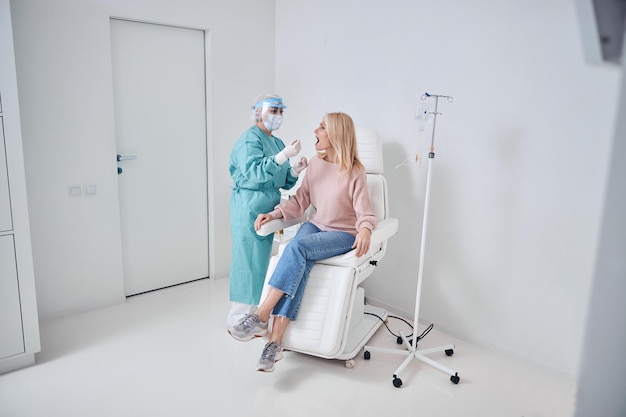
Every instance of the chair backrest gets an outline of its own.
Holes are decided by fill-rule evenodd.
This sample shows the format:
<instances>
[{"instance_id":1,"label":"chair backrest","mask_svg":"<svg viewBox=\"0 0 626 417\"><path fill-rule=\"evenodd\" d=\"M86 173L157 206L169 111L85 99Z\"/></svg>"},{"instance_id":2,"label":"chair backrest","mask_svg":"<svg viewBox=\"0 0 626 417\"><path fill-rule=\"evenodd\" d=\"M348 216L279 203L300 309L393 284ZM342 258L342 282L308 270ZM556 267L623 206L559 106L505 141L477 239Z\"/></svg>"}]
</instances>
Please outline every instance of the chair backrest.
<instances>
[{"instance_id":1,"label":"chair backrest","mask_svg":"<svg viewBox=\"0 0 626 417\"><path fill-rule=\"evenodd\" d=\"M383 165L382 143L379 138L373 130L368 128L358 127L356 129L357 144L360 161L363 163L368 174L384 174Z\"/></svg>"},{"instance_id":2,"label":"chair backrest","mask_svg":"<svg viewBox=\"0 0 626 417\"><path fill-rule=\"evenodd\" d=\"M367 173L368 189L373 210L379 220L387 218L388 214L387 185L383 174L383 161L382 144L379 138L374 131L368 128L357 127L356 130L358 153L361 161L364 165Z\"/></svg>"}]
</instances>

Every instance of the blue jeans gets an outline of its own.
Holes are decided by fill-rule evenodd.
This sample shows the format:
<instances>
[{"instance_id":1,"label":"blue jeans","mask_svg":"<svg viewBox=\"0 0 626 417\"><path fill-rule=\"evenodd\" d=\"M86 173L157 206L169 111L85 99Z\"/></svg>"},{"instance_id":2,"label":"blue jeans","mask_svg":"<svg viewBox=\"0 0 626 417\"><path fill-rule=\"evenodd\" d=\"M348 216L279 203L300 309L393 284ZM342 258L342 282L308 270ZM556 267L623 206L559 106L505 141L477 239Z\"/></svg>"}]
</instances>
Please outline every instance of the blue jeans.
<instances>
[{"instance_id":1,"label":"blue jeans","mask_svg":"<svg viewBox=\"0 0 626 417\"><path fill-rule=\"evenodd\" d=\"M277 316L284 316L291 320L295 320L299 310L307 280L315 261L325 259L351 251L355 240L355 236L346 232L332 231L322 231L310 222L305 222L301 226L292 241L288 243L269 281L269 285L283 292L283 296L274 307L273 314Z\"/></svg>"}]
</instances>

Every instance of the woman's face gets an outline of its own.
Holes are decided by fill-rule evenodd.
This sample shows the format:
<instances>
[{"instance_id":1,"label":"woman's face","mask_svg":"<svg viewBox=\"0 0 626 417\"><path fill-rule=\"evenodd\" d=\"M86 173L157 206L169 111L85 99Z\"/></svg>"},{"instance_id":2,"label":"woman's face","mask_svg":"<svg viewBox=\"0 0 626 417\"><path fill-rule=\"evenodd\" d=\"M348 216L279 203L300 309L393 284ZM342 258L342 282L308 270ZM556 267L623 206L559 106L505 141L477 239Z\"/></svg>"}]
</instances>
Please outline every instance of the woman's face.
<instances>
[{"instance_id":1,"label":"woman's face","mask_svg":"<svg viewBox=\"0 0 626 417\"><path fill-rule=\"evenodd\" d=\"M315 148L317 152L321 151L328 150L332 147L328 137L325 122L326 121L322 120L319 126L314 131L317 141L316 139Z\"/></svg>"}]
</instances>

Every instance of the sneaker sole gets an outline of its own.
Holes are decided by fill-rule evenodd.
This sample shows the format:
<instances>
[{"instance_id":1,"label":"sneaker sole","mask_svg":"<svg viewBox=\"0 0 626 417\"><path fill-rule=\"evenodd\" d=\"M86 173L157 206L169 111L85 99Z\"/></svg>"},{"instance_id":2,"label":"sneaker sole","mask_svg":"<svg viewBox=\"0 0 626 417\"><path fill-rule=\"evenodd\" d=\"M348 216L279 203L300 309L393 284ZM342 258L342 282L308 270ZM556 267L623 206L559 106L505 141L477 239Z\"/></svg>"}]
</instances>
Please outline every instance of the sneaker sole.
<instances>
[{"instance_id":1,"label":"sneaker sole","mask_svg":"<svg viewBox=\"0 0 626 417\"><path fill-rule=\"evenodd\" d=\"M235 339L239 341L245 342L259 337L263 337L267 335L267 331L265 331L261 333L254 334L246 337L240 337L233 334L228 330L229 335Z\"/></svg>"}]
</instances>

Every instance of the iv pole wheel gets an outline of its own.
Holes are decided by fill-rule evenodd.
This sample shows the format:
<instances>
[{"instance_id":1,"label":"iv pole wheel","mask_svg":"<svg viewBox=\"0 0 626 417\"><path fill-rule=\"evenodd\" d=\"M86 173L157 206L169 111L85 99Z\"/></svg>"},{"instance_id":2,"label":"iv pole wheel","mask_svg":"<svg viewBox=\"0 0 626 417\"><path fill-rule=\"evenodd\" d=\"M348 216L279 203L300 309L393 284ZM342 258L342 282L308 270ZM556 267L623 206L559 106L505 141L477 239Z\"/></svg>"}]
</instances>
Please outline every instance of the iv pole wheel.
<instances>
[{"instance_id":1,"label":"iv pole wheel","mask_svg":"<svg viewBox=\"0 0 626 417\"><path fill-rule=\"evenodd\" d=\"M364 358L365 360L369 360L371 357L371 355L369 351L364 351Z\"/></svg>"},{"instance_id":2,"label":"iv pole wheel","mask_svg":"<svg viewBox=\"0 0 626 417\"><path fill-rule=\"evenodd\" d=\"M458 374L452 375L450 379L452 383L457 384L458 384L460 380L460 376L459 378Z\"/></svg>"},{"instance_id":3,"label":"iv pole wheel","mask_svg":"<svg viewBox=\"0 0 626 417\"><path fill-rule=\"evenodd\" d=\"M446 351L445 349L445 354L448 356L452 356L454 354L454 350L452 349L447 349Z\"/></svg>"},{"instance_id":4,"label":"iv pole wheel","mask_svg":"<svg viewBox=\"0 0 626 417\"><path fill-rule=\"evenodd\" d=\"M392 382L394 387L399 388L402 386L402 380L394 375L393 381Z\"/></svg>"}]
</instances>

